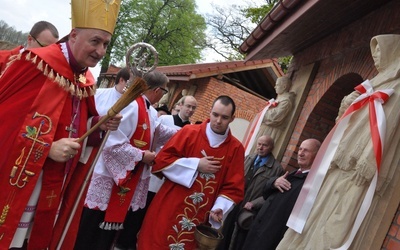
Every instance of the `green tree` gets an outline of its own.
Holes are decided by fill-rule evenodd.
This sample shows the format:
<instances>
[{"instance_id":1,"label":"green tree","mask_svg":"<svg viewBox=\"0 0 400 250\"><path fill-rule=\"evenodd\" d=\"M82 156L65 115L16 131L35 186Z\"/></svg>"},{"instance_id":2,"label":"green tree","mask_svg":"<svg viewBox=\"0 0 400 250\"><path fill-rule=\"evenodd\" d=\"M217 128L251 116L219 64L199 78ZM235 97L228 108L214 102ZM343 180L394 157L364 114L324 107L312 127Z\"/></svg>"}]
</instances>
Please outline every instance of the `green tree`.
<instances>
[{"instance_id":1,"label":"green tree","mask_svg":"<svg viewBox=\"0 0 400 250\"><path fill-rule=\"evenodd\" d=\"M20 45L25 45L28 35L28 33L24 33L21 31L17 31L14 27L10 27L5 21L1 20L0 21L0 41L5 41L15 45L15 46Z\"/></svg>"},{"instance_id":2,"label":"green tree","mask_svg":"<svg viewBox=\"0 0 400 250\"><path fill-rule=\"evenodd\" d=\"M269 0L267 4L259 6L260 7L249 7L242 9L242 13L243 13L245 17L250 19L252 23L256 24L260 23L267 13L269 13L274 6L276 4L277 0Z\"/></svg>"},{"instance_id":3,"label":"green tree","mask_svg":"<svg viewBox=\"0 0 400 250\"><path fill-rule=\"evenodd\" d=\"M170 65L194 63L201 58L201 52L205 45L205 36L206 24L204 18L195 12L195 0L123 0L120 12L112 40L108 48L107 55L101 62L101 72L105 72L110 63L117 64L125 61L125 56L127 49L135 43L140 42L148 43L154 46L159 54L159 65Z\"/></svg>"}]
</instances>

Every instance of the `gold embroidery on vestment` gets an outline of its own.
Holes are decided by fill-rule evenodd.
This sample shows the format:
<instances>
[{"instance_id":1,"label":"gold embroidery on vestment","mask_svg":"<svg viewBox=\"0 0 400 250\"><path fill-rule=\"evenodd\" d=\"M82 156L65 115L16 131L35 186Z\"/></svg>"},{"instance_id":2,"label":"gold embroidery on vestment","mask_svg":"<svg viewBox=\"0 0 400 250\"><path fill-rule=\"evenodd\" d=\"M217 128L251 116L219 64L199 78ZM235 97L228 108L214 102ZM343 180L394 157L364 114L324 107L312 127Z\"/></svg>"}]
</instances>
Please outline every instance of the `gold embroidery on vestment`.
<instances>
[{"instance_id":1,"label":"gold embroidery on vestment","mask_svg":"<svg viewBox=\"0 0 400 250\"><path fill-rule=\"evenodd\" d=\"M136 147L141 148L147 145L147 142L143 141L144 136L145 132L149 127L149 125L147 121L147 119L145 119L144 123L140 125L137 126L142 128L142 134L140 139L134 139L134 143Z\"/></svg>"},{"instance_id":2,"label":"gold embroidery on vestment","mask_svg":"<svg viewBox=\"0 0 400 250\"><path fill-rule=\"evenodd\" d=\"M215 178L215 174L209 174L199 173L199 179L195 180L199 187L199 188L189 195L184 198L184 203L186 206L182 212L176 216L178 223L172 226L176 234L175 236L171 234L167 236L167 241L171 240L174 242L169 245L170 249L174 249L176 247L184 247L186 242L193 242L194 240L193 236L196 225L201 223L198 218L198 214L202 208L208 205L210 201L208 196L213 194L215 190L213 186L218 182L214 181ZM184 237L190 235L190 238Z\"/></svg>"},{"instance_id":3,"label":"gold embroidery on vestment","mask_svg":"<svg viewBox=\"0 0 400 250\"><path fill-rule=\"evenodd\" d=\"M23 133L22 136L27 139L32 141L32 145L30 147L27 155L24 161L25 147L21 150L21 154L17 159L11 171L9 181L10 185L15 186L19 188L23 188L29 180L29 177L35 176L35 173L26 169L27 164L31 157L32 153L34 153L34 161L36 161L43 156L43 146L48 147L50 144L44 141L40 136L48 134L52 128L52 122L49 116L39 114L37 111L32 118L33 119L38 118L42 119L39 124L38 128L30 126L26 126L26 133ZM47 120L48 125L48 129L42 132L43 125L45 125Z\"/></svg>"},{"instance_id":4,"label":"gold embroidery on vestment","mask_svg":"<svg viewBox=\"0 0 400 250\"><path fill-rule=\"evenodd\" d=\"M0 227L5 222L8 212L10 208L8 204L7 205L3 207L2 213L0 217Z\"/></svg>"},{"instance_id":5,"label":"gold embroidery on vestment","mask_svg":"<svg viewBox=\"0 0 400 250\"><path fill-rule=\"evenodd\" d=\"M2 226L5 222L11 207L10 204L14 201L16 194L15 190L14 190L9 193L5 203L7 204L3 207L2 212L0 216L0 226ZM4 236L4 233L3 234Z\"/></svg>"},{"instance_id":6,"label":"gold embroidery on vestment","mask_svg":"<svg viewBox=\"0 0 400 250\"><path fill-rule=\"evenodd\" d=\"M57 197L57 196L54 191L53 189L51 192L52 193L47 196L46 195L46 199L48 199L48 207L51 207L52 205L52 203L53 199Z\"/></svg>"}]
</instances>

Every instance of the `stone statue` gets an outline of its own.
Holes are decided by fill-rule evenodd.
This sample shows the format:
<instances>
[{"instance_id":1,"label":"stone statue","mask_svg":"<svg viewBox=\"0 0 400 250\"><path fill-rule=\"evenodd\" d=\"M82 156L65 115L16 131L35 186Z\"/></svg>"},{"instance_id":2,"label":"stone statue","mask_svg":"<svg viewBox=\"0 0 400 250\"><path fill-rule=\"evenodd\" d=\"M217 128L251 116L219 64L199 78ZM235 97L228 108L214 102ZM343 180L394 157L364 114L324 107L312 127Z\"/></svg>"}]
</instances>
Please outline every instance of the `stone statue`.
<instances>
[{"instance_id":1,"label":"stone statue","mask_svg":"<svg viewBox=\"0 0 400 250\"><path fill-rule=\"evenodd\" d=\"M165 93L159 101L158 103L158 107L163 106L163 105L168 106L169 102L169 101L171 94L170 92L166 93Z\"/></svg>"},{"instance_id":2,"label":"stone statue","mask_svg":"<svg viewBox=\"0 0 400 250\"><path fill-rule=\"evenodd\" d=\"M277 249L332 249L341 247L346 241L353 227L354 222L377 168L371 137L369 117L369 109L368 104L354 112L345 128L343 135L331 162L302 233L301 235L289 228ZM370 81L374 91L386 89L394 89L394 93L390 97L383 105L386 119L386 132L381 164L376 187L372 202L364 220L372 220L362 224L358 232L368 230L367 226L372 227L381 224L381 213L374 211L376 205L389 197L381 198L392 184L392 179L398 170L400 155L400 131L399 127L400 117L400 35L380 35L371 38L371 50L375 65L379 73ZM354 99L360 95L356 91L343 98L339 113L340 117ZM356 245L365 240L357 234L349 249L357 249Z\"/></svg>"},{"instance_id":3,"label":"stone statue","mask_svg":"<svg viewBox=\"0 0 400 250\"><path fill-rule=\"evenodd\" d=\"M295 92L289 92L291 87L292 83L290 78L286 76L281 76L283 77L278 78L276 82L275 88L277 95L277 99L272 102L262 118L263 119L260 125L257 133L255 138L258 138L263 135L269 135L277 141L286 127L285 122L286 118L292 110L293 105L295 97ZM256 148L256 143L254 143L250 152L254 152Z\"/></svg>"}]
</instances>

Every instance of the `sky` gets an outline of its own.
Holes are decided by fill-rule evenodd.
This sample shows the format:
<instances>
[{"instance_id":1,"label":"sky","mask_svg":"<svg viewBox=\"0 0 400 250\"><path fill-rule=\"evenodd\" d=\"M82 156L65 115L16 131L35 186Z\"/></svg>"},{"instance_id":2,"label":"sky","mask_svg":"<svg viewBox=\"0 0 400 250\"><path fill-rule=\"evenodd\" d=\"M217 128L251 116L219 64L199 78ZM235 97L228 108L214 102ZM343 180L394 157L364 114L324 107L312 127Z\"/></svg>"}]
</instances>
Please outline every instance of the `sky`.
<instances>
[{"instance_id":1,"label":"sky","mask_svg":"<svg viewBox=\"0 0 400 250\"><path fill-rule=\"evenodd\" d=\"M33 24L42 20L48 21L54 24L57 28L61 38L69 33L71 29L71 22L70 18L71 14L70 7L70 0L38 0L34 1L30 0L0 0L0 19L6 22L9 26L13 27L18 31L29 32ZM256 6L266 2L263 0L247 0L246 2L242 0L196 0L197 8L198 13L203 15L212 12L213 10L211 3L217 3L218 6L228 6L233 4L242 5L247 2L253 2ZM91 70L96 79L101 67L97 66ZM209 55L205 60L209 62L219 60L211 55Z\"/></svg>"}]
</instances>

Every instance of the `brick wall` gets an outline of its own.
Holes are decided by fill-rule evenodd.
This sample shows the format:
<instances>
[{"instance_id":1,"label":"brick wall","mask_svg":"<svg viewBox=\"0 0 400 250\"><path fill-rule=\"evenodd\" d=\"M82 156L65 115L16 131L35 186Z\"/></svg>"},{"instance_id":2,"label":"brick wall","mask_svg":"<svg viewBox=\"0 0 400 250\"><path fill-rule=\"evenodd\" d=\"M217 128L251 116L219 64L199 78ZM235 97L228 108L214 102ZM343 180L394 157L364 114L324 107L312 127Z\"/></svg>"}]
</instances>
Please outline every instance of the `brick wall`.
<instances>
[{"instance_id":1,"label":"brick wall","mask_svg":"<svg viewBox=\"0 0 400 250\"><path fill-rule=\"evenodd\" d=\"M236 117L245 119L251 121L257 112L258 113L265 103L265 101L238 88L213 77L203 79L193 80L188 83L184 84L180 83L179 88L175 91L180 93L182 89L186 88L187 89L192 85L198 86L194 95L198 102L198 106L195 113L191 119L192 122L199 121L203 121L209 118L210 113L212 104L215 99L216 98L221 95L227 95L231 97L235 102L236 106L236 111L235 113Z\"/></svg>"},{"instance_id":2,"label":"brick wall","mask_svg":"<svg viewBox=\"0 0 400 250\"><path fill-rule=\"evenodd\" d=\"M384 242L382 246L382 249L387 250L395 250L400 249L400 206L395 216L394 217L393 222L389 230Z\"/></svg>"}]
</instances>

